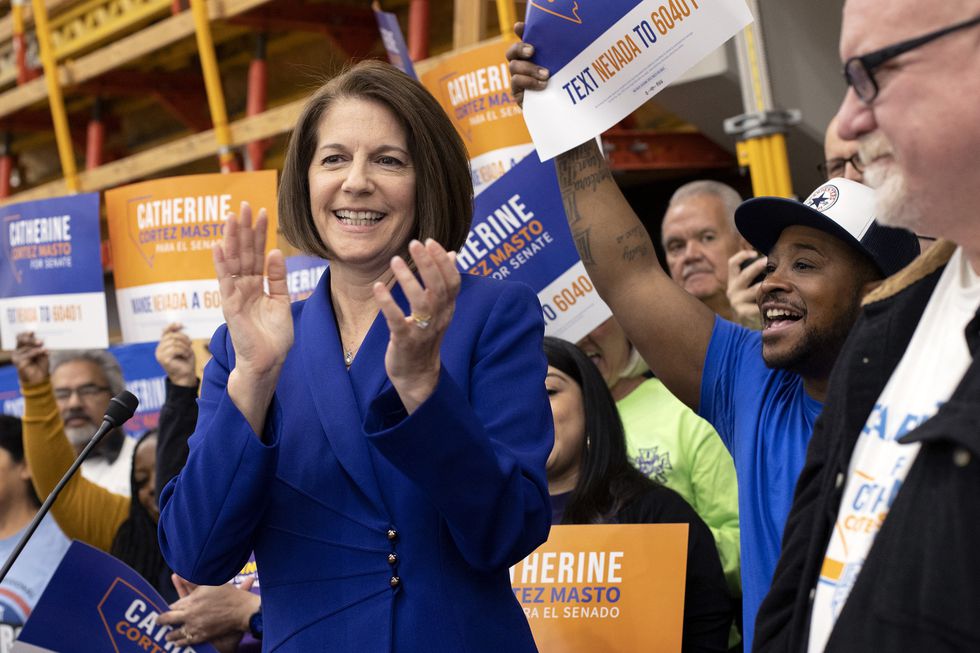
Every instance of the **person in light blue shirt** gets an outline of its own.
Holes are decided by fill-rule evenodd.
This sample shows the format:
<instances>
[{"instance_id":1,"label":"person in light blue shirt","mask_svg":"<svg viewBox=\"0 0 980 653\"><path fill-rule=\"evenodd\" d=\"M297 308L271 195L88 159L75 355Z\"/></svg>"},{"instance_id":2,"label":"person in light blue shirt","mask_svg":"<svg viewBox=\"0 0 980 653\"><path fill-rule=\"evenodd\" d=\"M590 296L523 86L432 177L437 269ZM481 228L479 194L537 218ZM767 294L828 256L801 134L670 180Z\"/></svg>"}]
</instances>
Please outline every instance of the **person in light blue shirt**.
<instances>
[{"instance_id":1,"label":"person in light blue shirt","mask_svg":"<svg viewBox=\"0 0 980 653\"><path fill-rule=\"evenodd\" d=\"M7 646L15 639L54 572L70 543L50 515L43 519L32 537L0 586L0 653L7 653ZM0 414L0 561L5 562L10 555L41 504L33 489L27 464L24 458L21 423L19 419Z\"/></svg>"}]
</instances>

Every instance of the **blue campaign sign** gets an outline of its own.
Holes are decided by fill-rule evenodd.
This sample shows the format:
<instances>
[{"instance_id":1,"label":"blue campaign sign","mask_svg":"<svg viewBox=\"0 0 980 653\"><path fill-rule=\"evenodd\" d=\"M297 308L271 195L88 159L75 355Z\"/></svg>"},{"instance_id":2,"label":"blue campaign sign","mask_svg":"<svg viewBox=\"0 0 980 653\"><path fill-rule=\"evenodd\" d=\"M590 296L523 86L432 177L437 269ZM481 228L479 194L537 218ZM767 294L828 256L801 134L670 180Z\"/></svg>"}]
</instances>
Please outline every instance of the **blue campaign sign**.
<instances>
[{"instance_id":1,"label":"blue campaign sign","mask_svg":"<svg viewBox=\"0 0 980 653\"><path fill-rule=\"evenodd\" d=\"M108 329L101 260L99 216L99 194L89 194L32 201L0 207L0 344L3 349L14 349L17 332L32 331L43 339L49 348L104 347L108 344Z\"/></svg>"},{"instance_id":2,"label":"blue campaign sign","mask_svg":"<svg viewBox=\"0 0 980 653\"><path fill-rule=\"evenodd\" d=\"M127 434L136 436L158 425L159 413L165 399L165 373L155 359L156 343L141 343L111 347L108 349L118 360L122 369L127 389L138 397L140 401L136 414L123 427ZM0 413L21 417L23 413L23 398L20 392L16 371L12 365L0 367Z\"/></svg>"},{"instance_id":3,"label":"blue campaign sign","mask_svg":"<svg viewBox=\"0 0 980 653\"><path fill-rule=\"evenodd\" d=\"M156 342L115 346L108 350L115 355L122 368L127 390L136 395L140 403L135 415L123 427L129 435L138 435L151 428L158 427L159 414L165 400L165 374L155 357Z\"/></svg>"},{"instance_id":4,"label":"blue campaign sign","mask_svg":"<svg viewBox=\"0 0 980 653\"><path fill-rule=\"evenodd\" d=\"M287 280L287 286L291 301L297 301L309 297L312 293L328 266L328 261L318 257L307 255L294 255L286 258Z\"/></svg>"},{"instance_id":5,"label":"blue campaign sign","mask_svg":"<svg viewBox=\"0 0 980 653\"><path fill-rule=\"evenodd\" d=\"M639 4L639 0L529 0L525 18L524 40L535 45L534 62L553 72L562 68L580 54L584 46L596 40L632 9Z\"/></svg>"},{"instance_id":6,"label":"blue campaign sign","mask_svg":"<svg viewBox=\"0 0 980 653\"><path fill-rule=\"evenodd\" d=\"M476 197L471 231L456 257L460 268L467 273L523 282L538 291L579 260L567 225L554 165L541 162L536 153L532 153Z\"/></svg>"},{"instance_id":7,"label":"blue campaign sign","mask_svg":"<svg viewBox=\"0 0 980 653\"><path fill-rule=\"evenodd\" d=\"M20 392L16 370L14 366L13 365L0 367L0 413L17 417L23 416L23 398Z\"/></svg>"},{"instance_id":8,"label":"blue campaign sign","mask_svg":"<svg viewBox=\"0 0 980 653\"><path fill-rule=\"evenodd\" d=\"M389 12L385 12L375 8L374 13L377 21L384 46L390 63L407 74L414 79L418 79L396 15Z\"/></svg>"},{"instance_id":9,"label":"blue campaign sign","mask_svg":"<svg viewBox=\"0 0 980 653\"><path fill-rule=\"evenodd\" d=\"M0 207L0 220L2 224L0 235L0 249L5 270L0 275L0 297L23 297L41 295L98 292L103 292L103 272L101 264L99 214L99 193L91 193L24 202Z\"/></svg>"},{"instance_id":10,"label":"blue campaign sign","mask_svg":"<svg viewBox=\"0 0 980 653\"><path fill-rule=\"evenodd\" d=\"M174 628L156 624L157 616L169 609L168 604L145 579L119 560L86 544L74 541L68 550L35 607L19 636L19 641L49 651L84 651L88 653L179 653L211 653L216 650L208 644L196 644L192 647L178 647L168 643L164 636Z\"/></svg>"},{"instance_id":11,"label":"blue campaign sign","mask_svg":"<svg viewBox=\"0 0 980 653\"><path fill-rule=\"evenodd\" d=\"M457 264L463 272L524 283L538 294L548 334L575 342L609 317L609 309L598 296L581 262L566 221L563 203L553 163L541 163L537 153L533 152L477 196L471 229L457 256Z\"/></svg>"}]
</instances>

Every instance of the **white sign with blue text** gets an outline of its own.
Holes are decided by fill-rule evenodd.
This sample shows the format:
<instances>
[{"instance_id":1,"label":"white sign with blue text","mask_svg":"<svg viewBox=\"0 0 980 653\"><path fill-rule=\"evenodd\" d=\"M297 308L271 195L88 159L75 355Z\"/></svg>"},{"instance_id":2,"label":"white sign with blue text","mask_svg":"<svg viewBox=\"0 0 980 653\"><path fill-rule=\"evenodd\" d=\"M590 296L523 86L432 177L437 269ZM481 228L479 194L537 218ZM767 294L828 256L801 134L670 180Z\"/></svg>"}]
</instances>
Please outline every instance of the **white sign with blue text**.
<instances>
[{"instance_id":1,"label":"white sign with blue text","mask_svg":"<svg viewBox=\"0 0 980 653\"><path fill-rule=\"evenodd\" d=\"M547 89L524 94L524 117L541 160L547 160L595 137L621 120L691 68L751 22L751 13L743 0L532 0L528 1L524 39L535 46L533 61L551 72Z\"/></svg>"},{"instance_id":2,"label":"white sign with blue text","mask_svg":"<svg viewBox=\"0 0 980 653\"><path fill-rule=\"evenodd\" d=\"M0 332L0 349L13 350L18 332L32 331L51 349L80 348L104 348L108 346L107 318L101 258L98 193L94 193L32 201L0 207Z\"/></svg>"}]
</instances>

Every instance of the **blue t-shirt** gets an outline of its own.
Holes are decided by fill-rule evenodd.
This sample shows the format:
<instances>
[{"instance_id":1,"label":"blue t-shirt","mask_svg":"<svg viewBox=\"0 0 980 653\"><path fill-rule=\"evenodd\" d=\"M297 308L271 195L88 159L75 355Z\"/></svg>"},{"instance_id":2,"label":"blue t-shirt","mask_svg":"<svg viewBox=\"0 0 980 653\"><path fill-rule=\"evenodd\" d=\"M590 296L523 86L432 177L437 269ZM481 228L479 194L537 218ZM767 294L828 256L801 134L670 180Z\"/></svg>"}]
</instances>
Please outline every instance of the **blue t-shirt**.
<instances>
[{"instance_id":1,"label":"blue t-shirt","mask_svg":"<svg viewBox=\"0 0 980 653\"><path fill-rule=\"evenodd\" d=\"M767 368L763 360L761 334L716 317L714 328L704 363L700 396L700 414L714 426L733 456L738 483L743 603L743 631L746 651L751 650L754 622L759 607L769 588L780 551L782 535L791 505L796 482L803 465L814 422L823 405L806 394L801 377L795 373Z\"/></svg>"},{"instance_id":2,"label":"blue t-shirt","mask_svg":"<svg viewBox=\"0 0 980 653\"><path fill-rule=\"evenodd\" d=\"M7 647L16 637L68 548L70 543L49 513L40 523L33 536L0 586L0 653L7 653ZM16 534L0 541L0 560L5 561L23 534L23 529Z\"/></svg>"}]
</instances>

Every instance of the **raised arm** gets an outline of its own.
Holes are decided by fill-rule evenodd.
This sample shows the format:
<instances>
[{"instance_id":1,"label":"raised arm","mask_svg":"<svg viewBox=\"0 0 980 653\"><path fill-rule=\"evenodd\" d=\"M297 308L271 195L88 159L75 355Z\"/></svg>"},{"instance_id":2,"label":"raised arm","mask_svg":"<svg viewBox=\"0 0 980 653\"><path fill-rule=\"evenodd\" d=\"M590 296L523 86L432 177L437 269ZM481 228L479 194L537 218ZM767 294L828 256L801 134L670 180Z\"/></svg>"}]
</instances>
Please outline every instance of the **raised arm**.
<instances>
[{"instance_id":1,"label":"raised arm","mask_svg":"<svg viewBox=\"0 0 980 653\"><path fill-rule=\"evenodd\" d=\"M31 471L33 485L37 494L43 500L50 494L75 459L75 452L64 432L64 425L56 403L48 371L48 354L41 341L29 332L17 335L17 347L13 356L25 404L23 424L25 458ZM80 473L76 473L66 485L51 511L63 532L71 539L78 539L106 552L110 550L118 528L128 518L130 502L129 498L109 491L87 479Z\"/></svg>"},{"instance_id":2,"label":"raised arm","mask_svg":"<svg viewBox=\"0 0 980 653\"><path fill-rule=\"evenodd\" d=\"M556 158L555 162L568 223L579 253L595 286L643 357L674 395L696 411L699 403L702 367L714 324L714 314L698 300L676 285L661 268L652 242L645 228L620 191L596 142L590 141ZM543 88L547 73L527 60L534 49L527 43L516 43L508 52L515 97L522 101L524 92ZM516 27L521 34L524 26L519 23Z\"/></svg>"},{"instance_id":3,"label":"raised arm","mask_svg":"<svg viewBox=\"0 0 980 653\"><path fill-rule=\"evenodd\" d=\"M160 411L157 444L156 474L157 496L161 495L164 487L184 467L188 454L187 440L194 430L198 414L197 401L198 380L195 370L196 359L190 338L182 332L180 324L171 324L165 328L155 352L156 359L166 373L166 400Z\"/></svg>"},{"instance_id":4,"label":"raised arm","mask_svg":"<svg viewBox=\"0 0 980 653\"><path fill-rule=\"evenodd\" d=\"M256 434L260 434L278 381L280 371L293 341L293 330L284 259L280 250L274 249L265 257L267 214L261 208L253 228L251 207L242 201L240 216L228 215L223 241L214 247L213 255L221 296L223 314L236 353L236 363L227 380L227 392L233 403L242 413ZM268 282L268 293L263 289L264 277ZM263 267L267 267L267 277L263 276Z\"/></svg>"}]
</instances>

